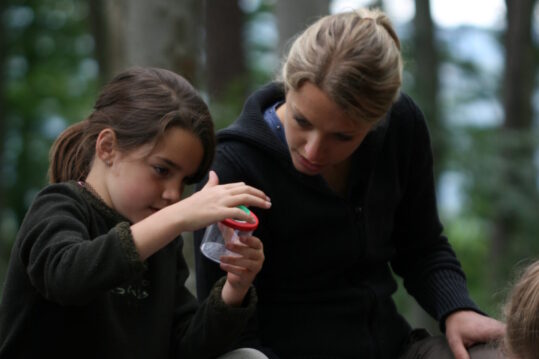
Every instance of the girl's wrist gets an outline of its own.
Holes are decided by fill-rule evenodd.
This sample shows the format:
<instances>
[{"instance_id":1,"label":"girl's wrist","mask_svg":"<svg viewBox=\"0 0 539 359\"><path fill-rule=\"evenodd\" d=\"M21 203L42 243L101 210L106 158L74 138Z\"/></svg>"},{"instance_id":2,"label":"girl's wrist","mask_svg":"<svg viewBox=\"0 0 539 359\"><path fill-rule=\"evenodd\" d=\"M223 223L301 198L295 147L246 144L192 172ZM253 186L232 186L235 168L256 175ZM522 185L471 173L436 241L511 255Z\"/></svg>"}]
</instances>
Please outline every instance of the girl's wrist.
<instances>
[{"instance_id":1,"label":"girl's wrist","mask_svg":"<svg viewBox=\"0 0 539 359\"><path fill-rule=\"evenodd\" d=\"M249 289L249 287L242 289L235 288L230 284L228 280L226 280L222 289L221 295L223 302L229 306L236 307L241 307L245 297Z\"/></svg>"}]
</instances>

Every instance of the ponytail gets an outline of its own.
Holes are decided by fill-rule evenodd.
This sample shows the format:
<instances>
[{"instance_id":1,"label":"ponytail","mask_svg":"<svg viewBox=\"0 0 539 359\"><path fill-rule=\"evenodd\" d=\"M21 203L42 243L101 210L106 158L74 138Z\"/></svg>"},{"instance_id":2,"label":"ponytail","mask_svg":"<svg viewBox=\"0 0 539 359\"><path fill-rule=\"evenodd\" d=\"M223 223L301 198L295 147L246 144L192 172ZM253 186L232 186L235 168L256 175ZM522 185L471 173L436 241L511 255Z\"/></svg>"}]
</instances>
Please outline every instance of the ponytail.
<instances>
[{"instance_id":1,"label":"ponytail","mask_svg":"<svg viewBox=\"0 0 539 359\"><path fill-rule=\"evenodd\" d=\"M116 135L115 149L124 154L141 146L155 142L171 126L177 126L191 132L200 139L204 146L204 157L197 171L188 181L196 181L207 172L213 159L215 144L214 128L211 115L206 104L189 82L179 75L169 70L154 68L133 67L117 75L103 89L99 95L92 112L86 120L75 124L64 130L52 145L49 155L50 164L48 173L50 183L85 180L90 170L95 154L96 141L101 131L108 128L114 131Z\"/></svg>"},{"instance_id":2,"label":"ponytail","mask_svg":"<svg viewBox=\"0 0 539 359\"><path fill-rule=\"evenodd\" d=\"M78 123L71 125L60 134L53 144L49 153L49 167L48 174L50 183L54 183L63 182L71 180L84 180L88 173L90 164L93 157L94 148L88 146L89 141L86 141L87 137L84 130L86 126L87 121L83 121Z\"/></svg>"}]
</instances>

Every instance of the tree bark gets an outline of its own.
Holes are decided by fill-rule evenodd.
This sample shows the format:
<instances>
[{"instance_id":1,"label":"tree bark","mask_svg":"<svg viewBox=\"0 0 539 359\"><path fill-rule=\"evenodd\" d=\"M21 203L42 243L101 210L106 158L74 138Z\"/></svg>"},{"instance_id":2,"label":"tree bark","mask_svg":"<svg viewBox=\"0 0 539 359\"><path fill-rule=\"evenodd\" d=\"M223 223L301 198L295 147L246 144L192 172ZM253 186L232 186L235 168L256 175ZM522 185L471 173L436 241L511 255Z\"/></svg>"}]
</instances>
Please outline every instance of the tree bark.
<instances>
[{"instance_id":1,"label":"tree bark","mask_svg":"<svg viewBox=\"0 0 539 359\"><path fill-rule=\"evenodd\" d=\"M279 35L279 43L278 47L279 55L285 54L294 36L306 28L317 19L329 13L330 0L305 0L283 1L276 1L275 15L276 13Z\"/></svg>"},{"instance_id":2,"label":"tree bark","mask_svg":"<svg viewBox=\"0 0 539 359\"><path fill-rule=\"evenodd\" d=\"M98 59L104 79L108 80L115 74L133 65L162 67L180 73L197 87L201 82L202 72L200 66L202 57L203 15L204 2L195 0L178 1L170 0L112 0L108 1L100 0L90 2L92 9L95 36L98 55Z\"/></svg>"},{"instance_id":3,"label":"tree bark","mask_svg":"<svg viewBox=\"0 0 539 359\"><path fill-rule=\"evenodd\" d=\"M438 67L439 66L438 51L435 40L435 34L436 30L432 19L429 0L415 0L415 15L413 20L414 30L413 45L414 81L415 79L414 91L416 95L415 99L424 113L429 125L432 136L432 141L435 169L435 179L437 184L444 165L446 154L445 127L439 116L438 91L439 86Z\"/></svg>"},{"instance_id":4,"label":"tree bark","mask_svg":"<svg viewBox=\"0 0 539 359\"><path fill-rule=\"evenodd\" d=\"M207 84L207 91L211 99L220 100L227 95L227 90L234 86L234 93L239 93L243 98L246 94L247 88L247 72L246 59L244 45L245 43L243 34L244 28L244 14L238 5L238 1L206 0L205 15L206 13L206 39L205 43Z\"/></svg>"},{"instance_id":5,"label":"tree bark","mask_svg":"<svg viewBox=\"0 0 539 359\"><path fill-rule=\"evenodd\" d=\"M4 167L4 147L6 132L6 126L4 92L3 92L5 81L4 76L5 72L4 70L0 72L0 144L2 144L0 147L0 168ZM5 55L7 51L7 47L5 39L6 33L5 24L0 22L0 69L6 69L5 60ZM4 219L4 209L6 205L5 200L5 188L3 184L0 184L0 225ZM10 255L4 252L2 247L0 244L0 261L9 256ZM4 1L0 5L0 14L5 14L5 10L6 6ZM0 232L0 243L4 243L4 233ZM0 267L0 271L4 269Z\"/></svg>"},{"instance_id":6,"label":"tree bark","mask_svg":"<svg viewBox=\"0 0 539 359\"><path fill-rule=\"evenodd\" d=\"M500 154L505 164L500 175L505 185L505 193L527 192L521 193L523 198L535 198L537 194L535 188L536 177L526 176L526 171L521 167L534 168L534 142L526 140L527 135L532 130L533 118L532 95L536 70L533 61L532 19L535 0L507 0L507 28L505 34L505 68L503 86L504 119L500 134L501 142ZM521 216L516 208L510 209L500 201L495 209L489 254L490 260L489 282L492 290L499 288L507 279L507 271L503 268L509 268L510 255L511 251L510 244L517 234L517 221ZM507 138L511 140L508 144ZM532 193L527 193L531 189Z\"/></svg>"}]
</instances>

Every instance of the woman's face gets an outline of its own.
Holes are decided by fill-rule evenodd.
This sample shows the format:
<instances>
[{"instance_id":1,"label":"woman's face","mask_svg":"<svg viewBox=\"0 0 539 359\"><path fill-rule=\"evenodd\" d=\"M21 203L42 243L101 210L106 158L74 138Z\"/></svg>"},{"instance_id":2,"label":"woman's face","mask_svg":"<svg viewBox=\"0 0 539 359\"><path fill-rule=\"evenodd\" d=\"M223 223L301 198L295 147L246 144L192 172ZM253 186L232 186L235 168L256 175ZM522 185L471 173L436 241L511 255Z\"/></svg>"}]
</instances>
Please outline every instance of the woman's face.
<instances>
[{"instance_id":1,"label":"woman's face","mask_svg":"<svg viewBox=\"0 0 539 359\"><path fill-rule=\"evenodd\" d=\"M310 82L305 82L298 90L290 89L287 94L285 104L278 109L277 113L285 129L286 138L294 166L298 171L308 175L315 175L327 173L344 161L348 159L361 143L371 128L373 124L354 119L344 111L321 90Z\"/></svg>"}]
</instances>

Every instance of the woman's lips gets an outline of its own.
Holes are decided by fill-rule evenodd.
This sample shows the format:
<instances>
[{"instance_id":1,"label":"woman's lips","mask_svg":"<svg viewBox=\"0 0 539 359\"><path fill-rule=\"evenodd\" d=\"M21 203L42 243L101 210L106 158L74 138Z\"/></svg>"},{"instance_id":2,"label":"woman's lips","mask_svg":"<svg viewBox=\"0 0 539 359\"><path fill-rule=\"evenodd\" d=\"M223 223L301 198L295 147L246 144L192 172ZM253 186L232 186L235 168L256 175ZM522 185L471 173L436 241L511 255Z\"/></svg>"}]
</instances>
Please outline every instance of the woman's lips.
<instances>
[{"instance_id":1,"label":"woman's lips","mask_svg":"<svg viewBox=\"0 0 539 359\"><path fill-rule=\"evenodd\" d=\"M312 163L304 157L300 155L298 155L300 163L302 166L311 172L318 172L324 167L321 165Z\"/></svg>"}]
</instances>

